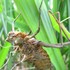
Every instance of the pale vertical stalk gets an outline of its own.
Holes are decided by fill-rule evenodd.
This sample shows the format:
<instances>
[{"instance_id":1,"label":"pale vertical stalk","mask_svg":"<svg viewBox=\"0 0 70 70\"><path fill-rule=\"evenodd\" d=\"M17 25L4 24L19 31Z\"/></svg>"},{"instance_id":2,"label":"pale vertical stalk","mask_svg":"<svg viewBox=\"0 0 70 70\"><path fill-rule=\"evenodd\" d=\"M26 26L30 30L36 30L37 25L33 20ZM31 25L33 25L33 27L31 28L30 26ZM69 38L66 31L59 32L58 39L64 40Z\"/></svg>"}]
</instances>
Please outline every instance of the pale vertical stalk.
<instances>
[{"instance_id":1,"label":"pale vertical stalk","mask_svg":"<svg viewBox=\"0 0 70 70\"><path fill-rule=\"evenodd\" d=\"M60 27L61 23L60 23L59 27L60 29L60 36L61 44L63 44L63 39L62 34L61 25ZM57 12L58 18L59 23L60 21L60 12Z\"/></svg>"}]
</instances>

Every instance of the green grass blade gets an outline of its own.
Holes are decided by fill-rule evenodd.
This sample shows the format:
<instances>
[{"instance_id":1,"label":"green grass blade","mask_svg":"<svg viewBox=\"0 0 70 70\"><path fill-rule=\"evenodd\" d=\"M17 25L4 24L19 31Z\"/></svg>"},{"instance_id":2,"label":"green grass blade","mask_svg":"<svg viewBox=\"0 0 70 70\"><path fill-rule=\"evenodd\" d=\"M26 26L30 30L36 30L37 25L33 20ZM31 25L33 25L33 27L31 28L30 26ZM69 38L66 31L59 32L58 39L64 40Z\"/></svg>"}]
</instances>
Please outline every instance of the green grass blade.
<instances>
[{"instance_id":1,"label":"green grass blade","mask_svg":"<svg viewBox=\"0 0 70 70\"><path fill-rule=\"evenodd\" d=\"M53 27L56 31L60 33L60 31L58 23L56 20L56 19L53 14L52 15L49 11L49 14ZM67 35L69 37L70 37L70 33L69 32L63 24L61 22L62 27ZM64 33L61 34L66 38L66 35L65 37Z\"/></svg>"},{"instance_id":2,"label":"green grass blade","mask_svg":"<svg viewBox=\"0 0 70 70\"><path fill-rule=\"evenodd\" d=\"M70 0L66 1L68 2L68 16L70 16ZM69 20L69 32L70 30L70 18Z\"/></svg>"},{"instance_id":3,"label":"green grass blade","mask_svg":"<svg viewBox=\"0 0 70 70\"><path fill-rule=\"evenodd\" d=\"M38 9L40 5L41 1L42 0L34 0L36 1L32 0L20 0L22 1L18 0L15 0L16 5L17 7L20 11L23 16L23 17L31 29L33 33L37 30L38 24L38 20L39 22L38 18L39 12L38 14ZM37 39L47 43L57 43L57 41L52 27L51 22L48 15L46 5L45 7L45 3L43 3L41 13L41 22L42 20L41 25L41 29L37 36L36 37ZM61 54L59 49L53 48L47 48L43 47L48 53L51 60L53 64L56 68L56 70L66 70L66 68Z\"/></svg>"},{"instance_id":4,"label":"green grass blade","mask_svg":"<svg viewBox=\"0 0 70 70\"><path fill-rule=\"evenodd\" d=\"M63 70L64 69L65 70L67 68L63 68L61 64L63 63L64 66L65 66L65 65L60 52L59 49L50 49L50 51L49 51L51 59L56 68L57 70L61 70L59 69ZM44 22L44 26L45 24L46 28L45 30L47 31L46 34L48 32L49 35L48 36L51 44L52 43L56 43L57 42L53 33L53 28L50 26L51 23L50 20L47 19L49 19L47 15L47 18L46 15L47 11L45 11L46 9L45 5L43 6L41 7L43 7L42 12L43 13L42 17L42 21L45 21L45 17L44 19L43 16L44 14L46 18L46 22ZM51 34L49 34L49 30L50 29ZM39 5L37 2L37 7ZM58 59L58 56L61 58ZM49 24L49 29L48 27L47 27ZM46 27L46 24L48 24L47 26ZM53 55L50 54L53 53ZM59 61L62 61L62 63L61 62ZM51 36L52 34L52 38ZM57 57L57 53L58 55ZM51 30L52 30L52 31L51 32ZM48 50L47 49L47 51L48 51ZM53 61L54 61L55 62L53 62ZM56 61L57 61L57 62L56 63Z\"/></svg>"},{"instance_id":5,"label":"green grass blade","mask_svg":"<svg viewBox=\"0 0 70 70\"><path fill-rule=\"evenodd\" d=\"M0 51L0 69L4 63L5 60L8 54L9 50L11 46L11 44L7 42L5 42L4 46L1 47L3 47Z\"/></svg>"}]
</instances>

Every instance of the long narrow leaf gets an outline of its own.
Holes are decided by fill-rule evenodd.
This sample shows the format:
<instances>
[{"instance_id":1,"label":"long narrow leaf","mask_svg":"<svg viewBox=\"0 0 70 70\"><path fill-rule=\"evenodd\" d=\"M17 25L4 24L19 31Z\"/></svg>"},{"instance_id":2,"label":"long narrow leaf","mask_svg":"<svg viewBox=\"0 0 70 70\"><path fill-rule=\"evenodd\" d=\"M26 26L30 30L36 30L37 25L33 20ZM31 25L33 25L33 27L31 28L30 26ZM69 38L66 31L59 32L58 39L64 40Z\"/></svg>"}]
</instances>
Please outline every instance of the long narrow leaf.
<instances>
[{"instance_id":1,"label":"long narrow leaf","mask_svg":"<svg viewBox=\"0 0 70 70\"><path fill-rule=\"evenodd\" d=\"M41 3L41 0L34 0L36 1L32 0L20 0L22 1L18 0L15 0L16 5L17 7L20 11L23 16L23 18L24 18L31 29L33 33L37 30L38 24L39 19L38 18L39 13L38 12L39 7ZM44 2L43 3L41 11L41 22L42 20L40 31L36 37L37 39L47 43L57 43L57 41L52 27L51 22L48 15L47 10L47 9ZM66 68L62 57L59 49L53 48L47 48L43 47L47 52L48 53L50 58L52 62L56 68L56 70L66 70Z\"/></svg>"},{"instance_id":2,"label":"long narrow leaf","mask_svg":"<svg viewBox=\"0 0 70 70\"><path fill-rule=\"evenodd\" d=\"M59 26L57 21L56 20L56 19L53 14L52 15L49 11L49 15L54 29L58 32L60 32ZM63 29L67 35L69 37L70 37L70 33L69 32L63 24L63 23L60 22ZM64 33L61 34L66 38L66 35L65 37Z\"/></svg>"},{"instance_id":3,"label":"long narrow leaf","mask_svg":"<svg viewBox=\"0 0 70 70\"><path fill-rule=\"evenodd\" d=\"M0 69L4 63L5 60L8 54L9 50L11 46L11 44L7 42L6 41L3 47L2 45L3 48L0 52Z\"/></svg>"}]
</instances>

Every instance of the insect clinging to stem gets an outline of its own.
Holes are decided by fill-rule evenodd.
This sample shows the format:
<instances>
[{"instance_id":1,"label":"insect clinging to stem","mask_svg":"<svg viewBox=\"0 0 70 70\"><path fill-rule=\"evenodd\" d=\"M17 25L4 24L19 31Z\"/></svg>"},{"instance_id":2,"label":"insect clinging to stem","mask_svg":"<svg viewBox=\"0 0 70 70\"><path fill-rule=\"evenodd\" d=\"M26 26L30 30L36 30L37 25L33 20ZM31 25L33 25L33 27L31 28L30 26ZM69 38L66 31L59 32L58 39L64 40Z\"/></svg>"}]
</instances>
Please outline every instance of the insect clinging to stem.
<instances>
[{"instance_id":1,"label":"insect clinging to stem","mask_svg":"<svg viewBox=\"0 0 70 70\"><path fill-rule=\"evenodd\" d=\"M42 43L39 41L38 41L34 38L38 33L40 30L40 20L41 8L43 1L43 0L42 1L39 8L39 23L37 31L33 34L31 35L25 34L27 33L17 32L13 30L15 29L11 29L14 31L9 32L8 36L6 40L13 44L14 44L16 51L20 51L23 55L24 53L24 56L26 56L24 60L23 59L21 60L25 61L32 63L35 67L35 70L44 70L49 69L50 70L51 68L51 64L50 59L47 53L45 53L47 52L43 50L41 45L38 43ZM11 68L14 69L14 67ZM12 28L13 28L13 27L12 26Z\"/></svg>"}]
</instances>

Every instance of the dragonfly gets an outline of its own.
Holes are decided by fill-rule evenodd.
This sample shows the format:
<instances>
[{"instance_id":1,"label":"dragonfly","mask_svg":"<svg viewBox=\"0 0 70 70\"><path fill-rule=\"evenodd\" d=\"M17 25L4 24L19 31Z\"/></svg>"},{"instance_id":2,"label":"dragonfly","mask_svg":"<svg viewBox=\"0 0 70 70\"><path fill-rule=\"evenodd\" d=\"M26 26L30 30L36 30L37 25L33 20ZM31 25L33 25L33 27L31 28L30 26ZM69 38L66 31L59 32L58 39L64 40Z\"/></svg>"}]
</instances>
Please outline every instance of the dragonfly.
<instances>
[{"instance_id":1,"label":"dragonfly","mask_svg":"<svg viewBox=\"0 0 70 70\"><path fill-rule=\"evenodd\" d=\"M31 63L35 66L35 70L51 70L51 62L50 62L50 59L49 56L45 50L43 50L42 45L38 43L42 43L40 41L38 41L35 39L35 36L38 34L38 32L40 31L40 20L39 20L39 26L38 26L38 30L33 35L30 35L22 32L17 32L17 31L14 31L14 28L12 27L12 31L11 32L10 31L6 40L11 43L14 44L15 47L15 51L18 51L21 52L25 56L25 60L23 56L23 59L22 60ZM41 11L42 2L44 1L42 0L41 4L39 9L39 11ZM39 19L40 19L40 14L41 12L39 12ZM14 67L12 69L14 69ZM14 20L15 21L15 20ZM24 60L23 59L24 59Z\"/></svg>"}]
</instances>

